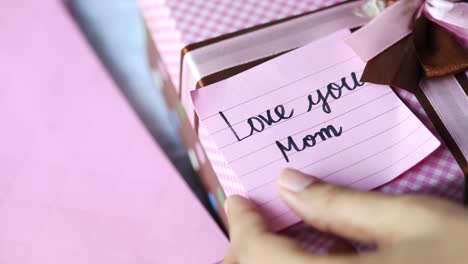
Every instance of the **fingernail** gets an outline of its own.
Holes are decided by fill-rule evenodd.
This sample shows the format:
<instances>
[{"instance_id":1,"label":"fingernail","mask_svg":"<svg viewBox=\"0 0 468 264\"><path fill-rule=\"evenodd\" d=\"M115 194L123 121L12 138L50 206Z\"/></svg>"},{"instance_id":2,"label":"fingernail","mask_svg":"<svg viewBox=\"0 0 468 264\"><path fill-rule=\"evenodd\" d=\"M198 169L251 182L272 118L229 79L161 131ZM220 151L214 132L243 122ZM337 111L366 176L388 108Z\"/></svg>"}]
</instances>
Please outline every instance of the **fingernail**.
<instances>
[{"instance_id":1,"label":"fingernail","mask_svg":"<svg viewBox=\"0 0 468 264\"><path fill-rule=\"evenodd\" d=\"M306 175L296 170L292 169L284 169L280 174L278 178L278 182L279 186L283 188L292 192L300 192L304 190L309 186L315 182L317 181L314 177Z\"/></svg>"}]
</instances>

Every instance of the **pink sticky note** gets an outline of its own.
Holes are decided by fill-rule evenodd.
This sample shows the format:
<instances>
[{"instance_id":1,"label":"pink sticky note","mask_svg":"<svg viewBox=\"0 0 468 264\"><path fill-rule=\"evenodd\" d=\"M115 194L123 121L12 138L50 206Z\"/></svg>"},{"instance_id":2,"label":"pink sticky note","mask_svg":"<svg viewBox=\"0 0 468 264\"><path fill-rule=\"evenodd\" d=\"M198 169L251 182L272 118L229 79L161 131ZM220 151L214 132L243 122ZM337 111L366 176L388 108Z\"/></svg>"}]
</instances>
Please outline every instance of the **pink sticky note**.
<instances>
[{"instance_id":1,"label":"pink sticky note","mask_svg":"<svg viewBox=\"0 0 468 264\"><path fill-rule=\"evenodd\" d=\"M0 118L2 122L0 136L0 263L18 264L37 263L55 264L150 263L214 263L222 259L229 242L192 193L146 130L112 81L60 1L33 1L19 0L6 3L2 6L1 30L2 48L0 52Z\"/></svg>"},{"instance_id":2,"label":"pink sticky note","mask_svg":"<svg viewBox=\"0 0 468 264\"><path fill-rule=\"evenodd\" d=\"M427 156L439 146L439 142L394 93L390 87L358 82L365 65L342 40L350 31L342 30L224 81L193 92L192 98L201 122L244 186L250 199L254 200L269 219L274 228L280 229L300 220L285 205L277 194L274 182L279 172L286 167L291 167L333 183L365 190L370 190L393 179Z\"/></svg>"}]
</instances>

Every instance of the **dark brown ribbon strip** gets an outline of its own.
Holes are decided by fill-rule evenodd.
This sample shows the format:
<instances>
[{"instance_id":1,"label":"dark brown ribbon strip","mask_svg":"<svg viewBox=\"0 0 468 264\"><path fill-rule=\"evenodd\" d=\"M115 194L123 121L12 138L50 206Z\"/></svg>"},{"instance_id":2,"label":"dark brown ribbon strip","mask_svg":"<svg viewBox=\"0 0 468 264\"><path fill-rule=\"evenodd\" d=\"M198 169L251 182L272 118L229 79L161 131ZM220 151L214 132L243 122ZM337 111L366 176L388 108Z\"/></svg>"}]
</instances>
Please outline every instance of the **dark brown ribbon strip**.
<instances>
[{"instance_id":1,"label":"dark brown ribbon strip","mask_svg":"<svg viewBox=\"0 0 468 264\"><path fill-rule=\"evenodd\" d=\"M282 55L290 51L291 50L281 52L277 54L256 60L246 63L234 66L212 74L206 76L199 80L196 87L198 89L223 80L231 77L240 73L256 66L262 63L270 60L274 58Z\"/></svg>"},{"instance_id":2,"label":"dark brown ribbon strip","mask_svg":"<svg viewBox=\"0 0 468 264\"><path fill-rule=\"evenodd\" d=\"M404 88L413 93L419 86L419 81L421 77L422 70L417 58L413 42L413 35L411 34L395 44L368 62L362 76L361 81L379 84L389 85Z\"/></svg>"},{"instance_id":3,"label":"dark brown ribbon strip","mask_svg":"<svg viewBox=\"0 0 468 264\"><path fill-rule=\"evenodd\" d=\"M417 89L414 93L423 108L431 120L440 136L443 138L444 142L450 150L465 176L465 178L468 177L468 162L460 149L451 135L449 131L442 121L437 112L431 104L428 99L420 89ZM468 89L468 80L464 74L462 73L455 76L457 80L464 90Z\"/></svg>"},{"instance_id":4,"label":"dark brown ribbon strip","mask_svg":"<svg viewBox=\"0 0 468 264\"><path fill-rule=\"evenodd\" d=\"M413 31L414 41L416 52L425 74L426 78L432 78L446 76L456 74L467 69L468 67L468 53L458 42L452 34L439 25L429 20L424 16L422 16L416 20Z\"/></svg>"}]
</instances>

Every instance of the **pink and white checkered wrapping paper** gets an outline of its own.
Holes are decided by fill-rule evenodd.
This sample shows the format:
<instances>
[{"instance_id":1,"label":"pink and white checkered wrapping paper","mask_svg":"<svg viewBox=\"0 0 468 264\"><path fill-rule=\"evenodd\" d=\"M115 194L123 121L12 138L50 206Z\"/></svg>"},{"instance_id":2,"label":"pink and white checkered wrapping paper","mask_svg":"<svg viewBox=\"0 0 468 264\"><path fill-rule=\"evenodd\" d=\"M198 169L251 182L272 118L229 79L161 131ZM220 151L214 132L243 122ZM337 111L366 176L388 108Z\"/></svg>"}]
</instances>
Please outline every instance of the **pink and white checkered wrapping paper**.
<instances>
[{"instance_id":1,"label":"pink and white checkered wrapping paper","mask_svg":"<svg viewBox=\"0 0 468 264\"><path fill-rule=\"evenodd\" d=\"M181 49L186 45L218 36L256 25L336 4L343 0L185 0L139 0L141 10L167 70L173 83L178 87L179 81L180 59ZM453 157L445 146L442 146L427 158L395 180L379 188L379 191L395 194L410 193L425 193L444 197L457 201L462 201L464 181L463 174ZM237 178L204 130L200 129L200 139L226 193L245 193ZM304 224L300 224L287 229L285 233L300 241L307 248L316 252L325 253L336 240L332 236L319 233ZM413 95L401 89L396 89L397 93L410 108L430 129L436 133L429 119L419 103Z\"/></svg>"}]
</instances>

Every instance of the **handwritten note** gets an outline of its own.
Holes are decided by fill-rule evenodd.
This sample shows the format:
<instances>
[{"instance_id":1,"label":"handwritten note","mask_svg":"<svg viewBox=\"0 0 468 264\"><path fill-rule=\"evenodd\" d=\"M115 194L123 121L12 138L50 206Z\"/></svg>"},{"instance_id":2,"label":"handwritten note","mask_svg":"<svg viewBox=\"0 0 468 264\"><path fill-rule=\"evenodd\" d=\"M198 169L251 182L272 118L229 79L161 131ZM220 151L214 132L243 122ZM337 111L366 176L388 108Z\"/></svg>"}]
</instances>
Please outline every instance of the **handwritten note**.
<instances>
[{"instance_id":1,"label":"handwritten note","mask_svg":"<svg viewBox=\"0 0 468 264\"><path fill-rule=\"evenodd\" d=\"M205 88L192 92L193 101L202 125L207 129L219 149L240 179L250 197L269 219L274 229L281 229L300 220L285 206L277 194L274 183L278 173L285 167L295 168L329 182L364 190L370 190L393 179L423 159L439 146L439 142L405 105L388 86L363 83L359 81L365 65L342 40L350 31L342 30L233 77Z\"/></svg>"}]
</instances>

